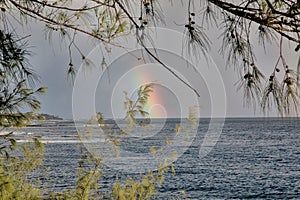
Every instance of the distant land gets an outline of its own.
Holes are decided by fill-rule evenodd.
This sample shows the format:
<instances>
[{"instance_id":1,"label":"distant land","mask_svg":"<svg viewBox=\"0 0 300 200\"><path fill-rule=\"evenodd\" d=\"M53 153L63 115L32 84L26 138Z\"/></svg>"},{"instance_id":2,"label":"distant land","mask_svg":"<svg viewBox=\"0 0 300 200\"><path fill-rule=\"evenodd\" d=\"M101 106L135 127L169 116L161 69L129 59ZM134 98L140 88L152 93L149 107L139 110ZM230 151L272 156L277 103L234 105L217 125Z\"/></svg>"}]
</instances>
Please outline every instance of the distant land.
<instances>
[{"instance_id":1,"label":"distant land","mask_svg":"<svg viewBox=\"0 0 300 200\"><path fill-rule=\"evenodd\" d=\"M44 120L62 120L64 119L58 116L53 115L44 113L38 114L43 117L41 118L44 118Z\"/></svg>"}]
</instances>

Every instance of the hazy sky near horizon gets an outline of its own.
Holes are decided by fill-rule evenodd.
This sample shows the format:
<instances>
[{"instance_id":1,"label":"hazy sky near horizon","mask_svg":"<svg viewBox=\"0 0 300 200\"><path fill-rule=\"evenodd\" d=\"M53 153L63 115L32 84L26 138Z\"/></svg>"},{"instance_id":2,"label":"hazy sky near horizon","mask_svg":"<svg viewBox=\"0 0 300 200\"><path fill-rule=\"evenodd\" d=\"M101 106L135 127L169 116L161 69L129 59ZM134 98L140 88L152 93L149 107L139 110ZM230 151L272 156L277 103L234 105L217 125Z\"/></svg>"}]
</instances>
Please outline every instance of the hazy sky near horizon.
<instances>
[{"instance_id":1,"label":"hazy sky near horizon","mask_svg":"<svg viewBox=\"0 0 300 200\"><path fill-rule=\"evenodd\" d=\"M111 117L112 113L115 117L121 117L124 115L122 99L124 96L122 90L137 88L139 84L148 82L152 80L156 81L159 86L155 94L158 99L153 99L153 105L148 108L153 110L153 117L179 117L187 114L187 110L182 109L191 104L190 99L197 101L201 107L200 112L200 116L209 117L213 113L211 108L212 102L211 97L213 93L217 94L222 93L222 88L216 88L206 85L219 81L213 74L208 77L197 77L190 67L186 66L180 56L173 57L174 43L183 43L177 40L175 41L170 41L169 52L160 51L162 59L166 59L171 62L169 64L172 68L178 70L183 77L191 82L197 89L201 96L199 99L195 100L195 95L185 86L178 80L173 77L156 64L145 65L138 61L127 55L119 57L111 66L111 70L105 72L105 76L97 82L96 91L90 91L95 94L94 99L95 106L97 110L103 112L105 116ZM48 87L47 93L39 98L42 102L42 107L41 112L57 115L71 120L73 111L72 106L73 85L71 80L67 78L68 61L69 59L66 44L53 34L53 41L48 41L43 30L43 26L39 23L32 21L29 28L20 29L19 33L30 34L29 41L30 50L33 52L30 62L41 78L40 84ZM225 90L226 97L218 99L221 105L223 101L226 102L226 111L225 115L228 117L243 117L263 116L258 107L255 112L253 107L248 107L243 105L243 91L236 91L235 83L238 79L237 71L231 66L226 66L226 60L218 51L221 45L222 41L219 37L220 33L216 28L211 28L205 31L212 42L210 55L221 75ZM276 45L267 45L267 52L256 42L254 46L258 63L264 73L268 76L273 68L278 57L278 47ZM178 26L174 23L175 19L179 24L185 22L185 13L181 16L178 15L183 8L171 7L162 6L165 11L167 28L183 32L183 28ZM87 56L90 52L90 57L95 65L90 68L95 67L100 70L101 66L99 60L103 57L99 54L95 54L95 45L92 40L85 36L79 36L78 44ZM294 45L289 48L287 43L285 50L285 54L290 64L296 66L298 60L298 56L294 51ZM89 81L93 75L93 69L85 71L85 79L80 80L88 93L90 86L84 83ZM88 95L83 92L78 98L76 102L82 102L82 107L79 109L85 110L85 103L91 102ZM77 67L81 65L81 59L79 55L75 53L74 63ZM201 72L206 67L202 58L199 70ZM167 42L171 35L164 34L165 39ZM277 116L275 112L270 112L269 116ZM218 108L216 105L214 109L219 109L221 114L223 108ZM109 57L114 58L114 52ZM149 75L148 79L143 77ZM169 81L164 82L164 78ZM211 92L209 88L214 88ZM141 56L137 53L136 57ZM151 72L152 68L156 69Z\"/></svg>"}]
</instances>

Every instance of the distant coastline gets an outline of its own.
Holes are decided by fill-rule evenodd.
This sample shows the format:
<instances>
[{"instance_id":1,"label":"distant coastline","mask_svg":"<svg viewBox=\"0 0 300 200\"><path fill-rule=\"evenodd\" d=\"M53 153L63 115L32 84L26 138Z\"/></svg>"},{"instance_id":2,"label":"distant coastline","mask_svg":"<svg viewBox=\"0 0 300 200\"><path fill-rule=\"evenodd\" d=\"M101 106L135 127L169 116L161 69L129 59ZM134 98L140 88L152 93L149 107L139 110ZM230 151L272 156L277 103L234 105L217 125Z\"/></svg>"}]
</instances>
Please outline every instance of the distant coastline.
<instances>
[{"instance_id":1,"label":"distant coastline","mask_svg":"<svg viewBox=\"0 0 300 200\"><path fill-rule=\"evenodd\" d=\"M44 113L42 113L38 115L40 116L45 120L62 120L64 119L58 116Z\"/></svg>"}]
</instances>

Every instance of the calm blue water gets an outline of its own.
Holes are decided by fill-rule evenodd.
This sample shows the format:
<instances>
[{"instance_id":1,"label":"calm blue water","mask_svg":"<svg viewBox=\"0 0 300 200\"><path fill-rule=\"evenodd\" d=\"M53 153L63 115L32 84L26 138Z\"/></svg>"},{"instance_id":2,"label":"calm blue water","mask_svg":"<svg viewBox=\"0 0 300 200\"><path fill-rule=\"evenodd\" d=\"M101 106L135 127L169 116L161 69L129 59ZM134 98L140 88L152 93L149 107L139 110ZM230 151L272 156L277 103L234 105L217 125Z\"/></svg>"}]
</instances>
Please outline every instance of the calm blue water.
<instances>
[{"instance_id":1,"label":"calm blue water","mask_svg":"<svg viewBox=\"0 0 300 200\"><path fill-rule=\"evenodd\" d=\"M295 118L284 119L276 118L234 118L226 119L221 136L211 152L205 158L199 158L199 149L208 128L209 119L201 119L197 134L189 148L175 163L176 175L172 176L171 172L167 173L164 183L159 189L156 199L170 199L179 194L178 190L185 190L190 199L300 199L300 120ZM33 135L42 135L44 141L50 141L45 145L46 153L44 165L51 168L47 175L52 190L61 191L74 186L76 178L76 169L79 165L78 163L85 149L78 141L76 130L73 123L65 121L47 122L39 126L25 128L24 132L29 132ZM173 134L175 125L181 121L177 119L168 119L160 133L139 141L127 141L126 146L120 148L129 148L133 151L143 151L143 147L148 149L153 143L165 142L165 134ZM117 171L106 165L102 182L103 190L110 188L112 182L118 177L139 176L139 174Z\"/></svg>"}]
</instances>

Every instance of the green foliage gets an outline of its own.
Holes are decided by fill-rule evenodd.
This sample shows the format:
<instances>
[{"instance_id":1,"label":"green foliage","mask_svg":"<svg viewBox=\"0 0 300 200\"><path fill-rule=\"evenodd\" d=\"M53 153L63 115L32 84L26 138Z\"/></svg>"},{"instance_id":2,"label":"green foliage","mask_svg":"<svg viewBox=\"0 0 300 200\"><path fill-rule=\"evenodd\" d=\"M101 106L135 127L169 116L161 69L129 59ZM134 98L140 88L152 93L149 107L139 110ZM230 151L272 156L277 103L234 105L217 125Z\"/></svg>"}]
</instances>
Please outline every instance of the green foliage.
<instances>
[{"instance_id":1,"label":"green foliage","mask_svg":"<svg viewBox=\"0 0 300 200\"><path fill-rule=\"evenodd\" d=\"M155 186L156 180L152 172L147 175L143 176L141 181L137 181L133 179L130 178L125 181L126 182L122 184L117 180L113 187L111 194L112 199L124 200L131 199L129 200L144 199L150 199L156 192Z\"/></svg>"},{"instance_id":2,"label":"green foliage","mask_svg":"<svg viewBox=\"0 0 300 200\"><path fill-rule=\"evenodd\" d=\"M91 170L92 171L79 169L79 177L76 188L75 190L68 193L69 194L78 194L76 195L68 195L75 199L85 199L89 196L90 199L101 196L103 198L119 200L126 199L150 199L154 197L157 192L157 188L163 183L167 172L171 172L175 176L176 172L174 163L165 160L157 166L157 170L140 176L139 178L127 178L123 180L117 178L112 187L112 191L108 193L104 194L97 193L96 187L101 187L101 185L97 185L97 179L99 182L101 175L101 170L95 173L96 165L94 163L95 168ZM147 118L148 113L145 109L150 94L153 90L153 84L149 84L140 86L136 93L135 100L128 97L127 93L125 93L125 102L124 102L126 114L125 118L129 124L126 130L126 131L131 130L128 127L133 128L138 124L136 117L139 114ZM120 139L124 134L123 130L112 131L112 127L104 126L99 129L101 129L106 142L111 144L117 157L119 156L119 147L121 143ZM95 117L88 121L91 124L106 124L102 113L98 112ZM194 125L196 118L196 113L198 110L194 107L190 107L190 115L188 119L192 126ZM148 150L155 156L158 156L155 154L163 149L157 149L153 146ZM175 160L178 157L177 152L174 152L169 155ZM166 145L171 145L171 139L166 137ZM92 193L89 188L94 188ZM91 157L91 161L95 160L95 158Z\"/></svg>"},{"instance_id":3,"label":"green foliage","mask_svg":"<svg viewBox=\"0 0 300 200\"><path fill-rule=\"evenodd\" d=\"M50 197L47 199L56 200L84 200L103 199L104 197L99 191L99 190L101 186L99 183L102 174L101 165L102 165L101 160L95 158L91 155L85 155L79 162L79 166L77 171L78 175L74 189L66 191L61 193L53 192L50 193Z\"/></svg>"},{"instance_id":4,"label":"green foliage","mask_svg":"<svg viewBox=\"0 0 300 200\"><path fill-rule=\"evenodd\" d=\"M193 107L189 107L189 114L187 119L190 125L194 128L198 125L198 114L200 107L198 106L191 106ZM176 127L176 130L179 130L178 129L178 127ZM178 131L175 131L177 132L178 132Z\"/></svg>"},{"instance_id":5,"label":"green foliage","mask_svg":"<svg viewBox=\"0 0 300 200\"><path fill-rule=\"evenodd\" d=\"M170 170L173 175L175 175L175 167L173 163L168 165L166 160L164 160L164 162L159 165L157 171L147 173L146 175L141 175L140 180L135 180L131 178L126 179L122 184L121 181L117 180L113 186L112 192L111 193L111 197L112 199L125 200L129 199L133 200L140 199L150 199L154 197L157 192L157 188L161 186L161 185L164 181L165 173L166 173Z\"/></svg>"},{"instance_id":6,"label":"green foliage","mask_svg":"<svg viewBox=\"0 0 300 200\"><path fill-rule=\"evenodd\" d=\"M149 118L149 114L145 109L145 107L151 92L153 91L153 84L145 84L147 85L140 86L138 90L137 91L137 96L136 100L131 100L133 99L129 98L127 92L123 92L125 93L125 98L124 107L127 112L126 113L125 120L129 120L129 125L133 126L138 124L137 119L136 121L136 117L139 113L142 117L147 118Z\"/></svg>"},{"instance_id":7,"label":"green foliage","mask_svg":"<svg viewBox=\"0 0 300 200\"><path fill-rule=\"evenodd\" d=\"M40 143L38 139L34 139L33 143L25 144L21 146L16 146L16 143L12 140L7 139L9 144L5 146L5 149L1 149L0 166L0 199L3 200L13 199L18 200L33 200L42 199L44 191L40 187L40 183L39 179L36 179L30 176L41 166L44 153L44 146Z\"/></svg>"},{"instance_id":8,"label":"green foliage","mask_svg":"<svg viewBox=\"0 0 300 200\"><path fill-rule=\"evenodd\" d=\"M78 170L78 179L77 179L75 191L73 193L73 199L87 200L92 199L99 199L100 194L98 190L100 186L98 182L101 178L102 172L100 169L101 160L92 157L87 161L92 162L93 169L85 169L84 167L80 167Z\"/></svg>"},{"instance_id":9,"label":"green foliage","mask_svg":"<svg viewBox=\"0 0 300 200\"><path fill-rule=\"evenodd\" d=\"M43 87L37 89L33 89L33 85L37 79L36 75L31 68L27 67L28 64L25 57L29 55L29 53L26 49L26 43L22 42L23 38L19 38L13 34L0 29L0 127L19 126L23 126L27 122L28 122L34 113L24 113L22 112L24 108L28 108L33 111L37 111L40 107L40 102L36 99L35 95L45 93L46 89L47 88Z\"/></svg>"},{"instance_id":10,"label":"green foliage","mask_svg":"<svg viewBox=\"0 0 300 200\"><path fill-rule=\"evenodd\" d=\"M83 157L79 162L76 184L73 189L70 189L64 192L54 192L48 191L46 186L42 187L37 171L38 169L42 169L42 162L44 154L44 146L38 139L34 139L32 143L27 143L17 146L15 140L7 135L4 138L5 142L1 144L0 149L1 156L0 165L0 200L14 199L21 200L43 199L54 200L76 200L107 199L123 200L132 199L150 199L156 196L157 190L165 180L165 174L170 172L174 177L176 174L175 165L166 160L159 164L156 171L146 173L137 178L116 179L112 187L111 191L102 191L100 182L103 172L102 167L105 160L95 157L91 154L83 153ZM133 103L126 109L137 110L137 113L144 109L150 94L152 85L141 86L137 92L137 100L134 101L126 96L126 101ZM192 127L196 119L197 108L191 107L188 119ZM100 124L106 124L103 115L99 111L93 119L93 123ZM110 137L106 140L118 147L121 142L114 137ZM185 198L185 191L182 190L175 194L175 199L181 199ZM109 126L104 126L105 130L112 134L112 130ZM156 156L156 151L155 147L150 147L150 151ZM166 145L170 145L172 139L166 138ZM122 136L121 129L119 133L113 133ZM177 157L176 152L174 152L173 156ZM32 175L38 176L34 179ZM179 131L180 127L176 127Z\"/></svg>"},{"instance_id":11,"label":"green foliage","mask_svg":"<svg viewBox=\"0 0 300 200\"><path fill-rule=\"evenodd\" d=\"M293 113L298 116L299 112L300 98L299 76L299 72L294 70L289 67L283 55L282 48L283 43L283 39L281 37L280 44L280 54L274 69L268 80L268 84L263 93L262 101L261 103L263 111L265 112L273 105L275 105L281 115ZM283 77L281 82L277 79L282 71Z\"/></svg>"},{"instance_id":12,"label":"green foliage","mask_svg":"<svg viewBox=\"0 0 300 200\"><path fill-rule=\"evenodd\" d=\"M0 29L0 129L1 131L7 127L20 127L26 125L32 118L38 116L33 112L40 109L40 102L36 99L35 95L45 93L46 88L42 87L37 89L33 89L34 84L37 79L36 75L31 68L28 68L27 57L29 53L26 49L26 43L22 42L24 38L19 38L13 34L4 30ZM0 142L0 200L12 199L23 200L42 199L43 192L39 187L39 179L35 179L30 176L41 166L44 153L44 147L36 137L32 143L17 146L16 142L11 136L12 132L5 135L1 135ZM25 108L29 108L32 112L23 112Z\"/></svg>"}]
</instances>

